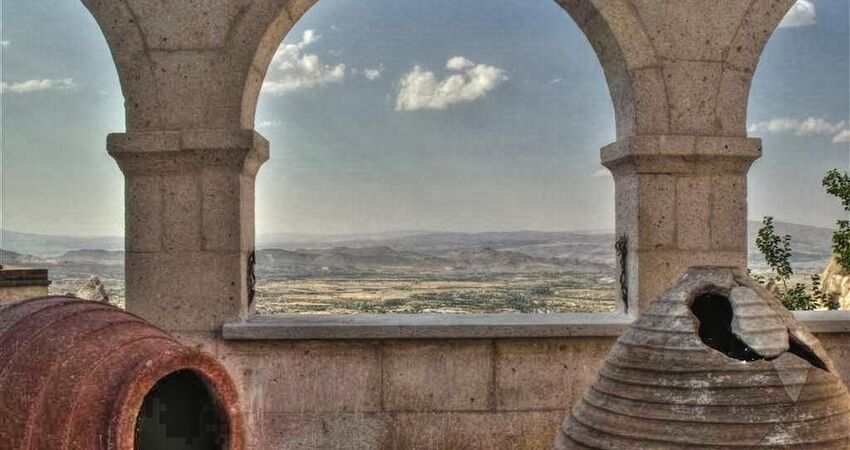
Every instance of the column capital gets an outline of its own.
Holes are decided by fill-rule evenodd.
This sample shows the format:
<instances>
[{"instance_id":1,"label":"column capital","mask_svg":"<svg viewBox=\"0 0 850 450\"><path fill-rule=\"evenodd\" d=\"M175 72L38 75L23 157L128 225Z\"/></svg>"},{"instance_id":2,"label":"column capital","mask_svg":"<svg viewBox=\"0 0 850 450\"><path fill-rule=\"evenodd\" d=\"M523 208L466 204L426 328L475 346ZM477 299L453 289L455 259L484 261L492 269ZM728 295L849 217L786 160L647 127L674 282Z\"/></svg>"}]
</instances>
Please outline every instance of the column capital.
<instances>
[{"instance_id":1,"label":"column capital","mask_svg":"<svg viewBox=\"0 0 850 450\"><path fill-rule=\"evenodd\" d=\"M269 143L263 136L253 130L192 129L177 131L153 131L114 133L107 136L107 151L118 163L125 175L137 174L182 173L200 170L205 167L228 168L239 169L243 174L254 176L260 167L269 157Z\"/></svg>"},{"instance_id":2,"label":"column capital","mask_svg":"<svg viewBox=\"0 0 850 450\"><path fill-rule=\"evenodd\" d=\"M634 173L703 174L708 175L713 174L746 173L752 163L762 155L762 147L761 140L756 138L738 137L684 135L640 135L626 137L606 146L601 149L602 164L610 169L615 175Z\"/></svg>"}]
</instances>

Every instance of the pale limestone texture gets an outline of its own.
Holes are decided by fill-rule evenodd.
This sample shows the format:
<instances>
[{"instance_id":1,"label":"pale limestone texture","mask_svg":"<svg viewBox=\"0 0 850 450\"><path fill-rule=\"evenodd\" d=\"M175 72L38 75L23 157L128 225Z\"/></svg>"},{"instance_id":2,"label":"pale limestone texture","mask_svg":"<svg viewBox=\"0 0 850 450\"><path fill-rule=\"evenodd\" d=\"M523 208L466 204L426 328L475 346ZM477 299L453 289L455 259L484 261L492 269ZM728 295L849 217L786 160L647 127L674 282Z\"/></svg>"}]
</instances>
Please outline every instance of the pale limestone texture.
<instances>
[{"instance_id":1,"label":"pale limestone texture","mask_svg":"<svg viewBox=\"0 0 850 450\"><path fill-rule=\"evenodd\" d=\"M125 99L127 132L108 136L107 147L126 177L127 309L220 357L241 385L253 449L548 449L563 413L591 380L613 340L607 337L551 338L557 327L539 326L540 334L524 333L524 339L406 340L410 327L396 326L395 340L356 340L358 331L331 333L352 339L320 342L270 341L263 343L221 340L221 325L246 321L252 315L247 264L254 245L254 178L268 154L268 143L253 130L256 103L267 68L283 37L316 0L83 0L103 30L115 60ZM761 153L761 141L746 136L746 111L751 79L765 43L794 0L556 0L583 31L600 59L615 108L617 141L602 149L601 162L613 172L616 188L616 231L628 237L627 278L629 314L636 315L692 265L746 266L747 171ZM831 350L847 354L848 340L837 334L824 343ZM847 377L847 358L835 357L837 367ZM468 338L487 331L477 328L458 334ZM441 336L452 330L443 324L432 331Z\"/></svg>"}]
</instances>

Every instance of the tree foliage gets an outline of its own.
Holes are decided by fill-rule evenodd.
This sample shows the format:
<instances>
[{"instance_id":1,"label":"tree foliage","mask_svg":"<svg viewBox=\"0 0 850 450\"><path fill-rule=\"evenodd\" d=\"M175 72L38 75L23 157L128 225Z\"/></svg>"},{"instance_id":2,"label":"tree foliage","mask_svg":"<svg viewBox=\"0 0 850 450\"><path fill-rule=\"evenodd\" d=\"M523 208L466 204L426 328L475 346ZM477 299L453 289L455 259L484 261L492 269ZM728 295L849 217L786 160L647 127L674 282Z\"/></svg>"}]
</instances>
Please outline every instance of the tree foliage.
<instances>
[{"instance_id":1,"label":"tree foliage","mask_svg":"<svg viewBox=\"0 0 850 450\"><path fill-rule=\"evenodd\" d=\"M787 285L793 273L791 264L792 252L790 235L777 236L772 217L768 216L763 219L763 226L758 232L756 245L774 274L770 280L762 276L752 275L761 284L773 283L781 283L782 287L779 292L783 305L790 310L838 309L839 305L835 298L828 297L822 290L820 275L811 275L811 289L801 283L796 283L792 288ZM832 249L835 260L846 270L850 270L850 220L837 220L837 229L832 236ZM822 183L828 193L838 198L846 211L850 214L850 175L834 169L828 172Z\"/></svg>"},{"instance_id":2,"label":"tree foliage","mask_svg":"<svg viewBox=\"0 0 850 450\"><path fill-rule=\"evenodd\" d=\"M846 173L840 173L837 169L830 170L823 180L823 185L828 193L836 197L840 200L846 212L850 212L850 176ZM837 230L833 235L832 246L834 257L845 270L850 270L850 220L837 220Z\"/></svg>"},{"instance_id":3,"label":"tree foliage","mask_svg":"<svg viewBox=\"0 0 850 450\"><path fill-rule=\"evenodd\" d=\"M787 287L787 282L793 273L790 261L792 255L791 246L791 235L785 235L781 237L776 235L775 228L773 224L773 217L767 215L763 220L763 226L758 232L756 244L768 264L776 275L776 279L780 281Z\"/></svg>"},{"instance_id":4,"label":"tree foliage","mask_svg":"<svg viewBox=\"0 0 850 450\"><path fill-rule=\"evenodd\" d=\"M788 282L793 274L791 263L792 252L790 235L777 236L772 217L768 216L763 219L763 226L759 229L756 244L772 271L773 275L772 280L781 283L783 288L779 289L780 299L785 307L790 310L812 310L821 305L816 297L820 289L820 281L818 276L817 283L818 287L814 295L809 294L805 284L797 283L792 287L788 287ZM757 281L764 283L768 281L763 277L755 277ZM813 286L815 281L813 276Z\"/></svg>"}]
</instances>

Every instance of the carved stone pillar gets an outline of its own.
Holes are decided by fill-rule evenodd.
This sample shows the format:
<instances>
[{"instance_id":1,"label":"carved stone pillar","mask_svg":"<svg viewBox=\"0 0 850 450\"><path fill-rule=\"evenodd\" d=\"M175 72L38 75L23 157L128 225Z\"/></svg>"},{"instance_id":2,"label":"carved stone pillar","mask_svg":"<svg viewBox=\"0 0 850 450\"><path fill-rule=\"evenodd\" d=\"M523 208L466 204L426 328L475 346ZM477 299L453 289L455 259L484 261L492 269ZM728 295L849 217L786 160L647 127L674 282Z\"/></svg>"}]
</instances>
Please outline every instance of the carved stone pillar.
<instances>
[{"instance_id":1,"label":"carved stone pillar","mask_svg":"<svg viewBox=\"0 0 850 450\"><path fill-rule=\"evenodd\" d=\"M250 313L249 257L254 245L254 199L255 177L260 165L268 159L268 142L253 130L187 130L177 131L120 133L109 135L107 144L110 155L115 158L125 176L126 230L126 302L128 310L169 331L191 332L195 331L214 332L226 321L244 318Z\"/></svg>"},{"instance_id":2,"label":"carved stone pillar","mask_svg":"<svg viewBox=\"0 0 850 450\"><path fill-rule=\"evenodd\" d=\"M627 137L602 149L602 162L613 172L616 189L616 237L627 236L626 274L629 312L636 315L676 280L689 266L718 265L747 268L747 173L753 161L761 155L761 140L742 137L716 137L672 135Z\"/></svg>"}]
</instances>

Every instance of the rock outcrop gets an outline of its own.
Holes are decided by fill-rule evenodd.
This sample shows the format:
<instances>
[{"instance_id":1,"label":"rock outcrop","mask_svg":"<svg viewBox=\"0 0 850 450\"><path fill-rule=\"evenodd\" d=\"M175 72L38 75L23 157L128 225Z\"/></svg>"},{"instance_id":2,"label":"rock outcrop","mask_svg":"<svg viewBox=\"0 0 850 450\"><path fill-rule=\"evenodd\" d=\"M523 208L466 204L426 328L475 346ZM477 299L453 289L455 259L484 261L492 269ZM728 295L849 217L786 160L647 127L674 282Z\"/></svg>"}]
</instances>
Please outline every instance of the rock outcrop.
<instances>
[{"instance_id":1,"label":"rock outcrop","mask_svg":"<svg viewBox=\"0 0 850 450\"><path fill-rule=\"evenodd\" d=\"M833 257L822 275L822 292L827 299L835 299L839 304L841 309L850 309L850 271L845 268Z\"/></svg>"},{"instance_id":2,"label":"rock outcrop","mask_svg":"<svg viewBox=\"0 0 850 450\"><path fill-rule=\"evenodd\" d=\"M74 296L81 299L100 302L103 303L109 303L110 299L105 287L101 280L96 276L92 276L83 286L78 289Z\"/></svg>"}]
</instances>

